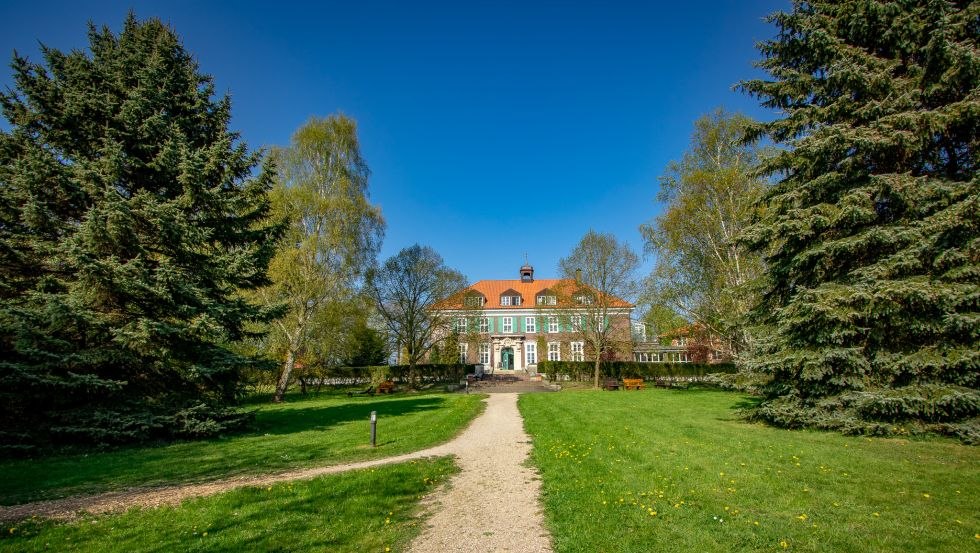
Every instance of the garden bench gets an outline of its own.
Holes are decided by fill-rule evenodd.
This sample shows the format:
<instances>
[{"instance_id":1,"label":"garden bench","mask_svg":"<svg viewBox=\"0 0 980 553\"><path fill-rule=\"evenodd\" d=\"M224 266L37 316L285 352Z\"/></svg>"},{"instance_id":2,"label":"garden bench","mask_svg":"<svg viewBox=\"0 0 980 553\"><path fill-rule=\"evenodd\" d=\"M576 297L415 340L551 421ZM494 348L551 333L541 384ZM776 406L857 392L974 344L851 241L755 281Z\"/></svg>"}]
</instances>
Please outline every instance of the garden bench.
<instances>
[{"instance_id":1,"label":"garden bench","mask_svg":"<svg viewBox=\"0 0 980 553\"><path fill-rule=\"evenodd\" d=\"M393 393L395 386L394 382L389 380L390 381L385 381L379 384L377 389L378 393L382 393L387 394Z\"/></svg>"},{"instance_id":2,"label":"garden bench","mask_svg":"<svg viewBox=\"0 0 980 553\"><path fill-rule=\"evenodd\" d=\"M644 383L643 379L638 378L636 379L623 379L623 385L625 390L634 389L639 390L644 387Z\"/></svg>"},{"instance_id":3,"label":"garden bench","mask_svg":"<svg viewBox=\"0 0 980 553\"><path fill-rule=\"evenodd\" d=\"M607 379L604 381L603 388L606 390L615 390L619 388L621 383L616 379Z\"/></svg>"}]
</instances>

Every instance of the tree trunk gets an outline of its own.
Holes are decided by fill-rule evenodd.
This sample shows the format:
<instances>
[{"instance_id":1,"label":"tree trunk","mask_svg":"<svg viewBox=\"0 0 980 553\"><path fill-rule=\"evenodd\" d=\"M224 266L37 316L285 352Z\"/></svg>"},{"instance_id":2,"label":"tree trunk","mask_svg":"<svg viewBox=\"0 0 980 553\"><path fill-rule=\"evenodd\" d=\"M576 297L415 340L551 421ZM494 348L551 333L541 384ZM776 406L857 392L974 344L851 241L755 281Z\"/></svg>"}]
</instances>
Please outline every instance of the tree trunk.
<instances>
[{"instance_id":1,"label":"tree trunk","mask_svg":"<svg viewBox=\"0 0 980 553\"><path fill-rule=\"evenodd\" d=\"M285 361L282 372L278 381L275 393L273 399L273 403L281 403L287 388L290 376L295 363L295 352L291 347L287 353L286 361Z\"/></svg>"},{"instance_id":2,"label":"tree trunk","mask_svg":"<svg viewBox=\"0 0 980 553\"><path fill-rule=\"evenodd\" d=\"M599 390L600 386L599 384L600 372L600 356L597 352L595 359L594 370L594 388Z\"/></svg>"}]
</instances>

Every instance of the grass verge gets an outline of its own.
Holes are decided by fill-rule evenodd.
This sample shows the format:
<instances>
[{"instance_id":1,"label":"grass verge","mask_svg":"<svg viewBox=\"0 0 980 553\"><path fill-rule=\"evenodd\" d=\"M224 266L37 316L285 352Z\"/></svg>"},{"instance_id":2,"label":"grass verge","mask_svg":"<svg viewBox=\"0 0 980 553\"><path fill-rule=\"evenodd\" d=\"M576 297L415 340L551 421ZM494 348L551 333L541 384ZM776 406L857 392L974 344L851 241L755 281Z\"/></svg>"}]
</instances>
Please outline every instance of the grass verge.
<instances>
[{"instance_id":1,"label":"grass verge","mask_svg":"<svg viewBox=\"0 0 980 553\"><path fill-rule=\"evenodd\" d=\"M176 551L340 551L347 552L402 550L420 530L421 521L417 516L418 500L457 471L449 457L433 461L418 461L280 484L266 488L244 488L214 496L187 501L180 506L130 511L124 514L84 518L74 522L26 521L5 527L0 538L0 551L72 551L87 552Z\"/></svg>"},{"instance_id":2,"label":"grass verge","mask_svg":"<svg viewBox=\"0 0 980 553\"><path fill-rule=\"evenodd\" d=\"M522 395L519 405L534 441L532 460L542 473L546 515L558 552L733 551L977 551L980 547L980 449L942 440L867 439L820 432L790 431L742 422L733 413L748 398L728 392L649 390L639 392L579 392Z\"/></svg>"},{"instance_id":3,"label":"grass verge","mask_svg":"<svg viewBox=\"0 0 980 553\"><path fill-rule=\"evenodd\" d=\"M0 462L0 504L9 505L31 501L122 489L135 486L150 487L209 480L247 474L262 474L290 469L383 457L419 450L451 439L482 411L481 395L431 394L377 398L326 397L295 400L278 405L268 404L259 406L253 431L213 440L177 443L163 446L126 449L99 453L56 456L38 459ZM378 413L378 438L376 449L369 446L369 417L371 410Z\"/></svg>"}]
</instances>

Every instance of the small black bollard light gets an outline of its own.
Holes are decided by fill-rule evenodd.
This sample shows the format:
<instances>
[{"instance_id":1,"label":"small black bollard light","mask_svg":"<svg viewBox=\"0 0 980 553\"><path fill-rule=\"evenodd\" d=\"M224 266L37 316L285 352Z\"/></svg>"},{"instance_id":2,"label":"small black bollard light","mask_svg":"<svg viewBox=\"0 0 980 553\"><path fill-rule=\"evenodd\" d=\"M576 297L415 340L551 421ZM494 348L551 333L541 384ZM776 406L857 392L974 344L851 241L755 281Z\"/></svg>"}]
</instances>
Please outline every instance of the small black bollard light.
<instances>
[{"instance_id":1,"label":"small black bollard light","mask_svg":"<svg viewBox=\"0 0 980 553\"><path fill-rule=\"evenodd\" d=\"M377 418L376 411L372 411L370 416L371 434L370 438L372 447L376 447L376 430Z\"/></svg>"}]
</instances>

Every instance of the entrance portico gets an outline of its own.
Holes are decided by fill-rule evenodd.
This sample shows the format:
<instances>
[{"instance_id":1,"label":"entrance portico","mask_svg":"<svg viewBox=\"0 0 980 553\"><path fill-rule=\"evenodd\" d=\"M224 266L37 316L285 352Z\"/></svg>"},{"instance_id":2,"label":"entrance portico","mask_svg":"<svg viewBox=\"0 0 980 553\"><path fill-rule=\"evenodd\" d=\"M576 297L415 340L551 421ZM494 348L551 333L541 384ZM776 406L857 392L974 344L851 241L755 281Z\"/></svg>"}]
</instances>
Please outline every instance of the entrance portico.
<instances>
[{"instance_id":1,"label":"entrance portico","mask_svg":"<svg viewBox=\"0 0 980 553\"><path fill-rule=\"evenodd\" d=\"M491 336L492 354L491 362L493 367L500 370L525 370L524 355L524 339L521 337L509 336Z\"/></svg>"}]
</instances>

